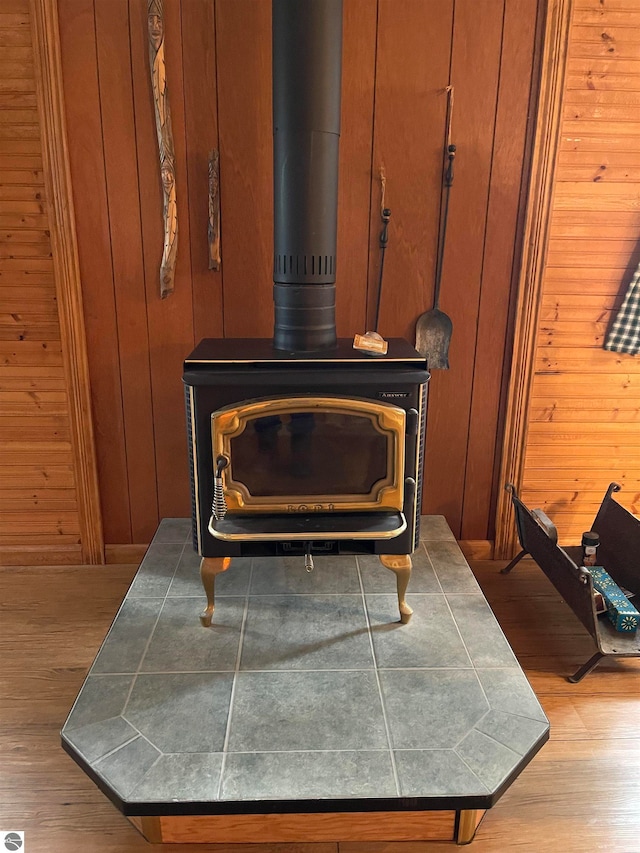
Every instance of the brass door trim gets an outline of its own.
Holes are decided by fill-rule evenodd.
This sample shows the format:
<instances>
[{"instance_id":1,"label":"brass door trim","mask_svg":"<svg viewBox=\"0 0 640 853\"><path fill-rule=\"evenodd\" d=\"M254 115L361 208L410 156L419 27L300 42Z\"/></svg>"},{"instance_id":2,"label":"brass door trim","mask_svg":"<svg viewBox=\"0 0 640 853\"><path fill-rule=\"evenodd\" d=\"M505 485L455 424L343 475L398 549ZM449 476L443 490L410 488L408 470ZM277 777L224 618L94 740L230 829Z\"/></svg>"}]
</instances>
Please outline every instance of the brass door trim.
<instances>
[{"instance_id":1,"label":"brass door trim","mask_svg":"<svg viewBox=\"0 0 640 853\"><path fill-rule=\"evenodd\" d=\"M230 445L231 440L243 432L248 421L256 418L305 412L327 411L350 416L358 415L368 418L377 431L388 438L386 480L377 481L368 495L354 494L304 495L305 502L341 511L354 511L384 509L402 510L404 502L404 439L406 427L406 412L394 405L361 398L341 397L306 397L294 396L265 398L228 406L211 414L211 428L213 459L221 455L229 459L229 464L225 471L225 497L229 511L264 513L289 513L292 505L300 504L301 495L281 496L252 496L244 484L233 479L233 458Z\"/></svg>"}]
</instances>

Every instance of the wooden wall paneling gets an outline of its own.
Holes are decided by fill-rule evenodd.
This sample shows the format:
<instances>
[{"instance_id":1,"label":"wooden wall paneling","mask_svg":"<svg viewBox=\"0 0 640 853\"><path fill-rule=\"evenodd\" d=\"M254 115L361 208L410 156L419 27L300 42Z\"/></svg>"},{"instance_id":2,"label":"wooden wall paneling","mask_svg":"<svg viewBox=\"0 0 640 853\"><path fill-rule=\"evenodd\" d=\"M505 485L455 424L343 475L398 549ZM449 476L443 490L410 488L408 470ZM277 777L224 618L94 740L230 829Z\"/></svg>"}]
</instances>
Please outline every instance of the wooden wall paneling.
<instances>
[{"instance_id":1,"label":"wooden wall paneling","mask_svg":"<svg viewBox=\"0 0 640 853\"><path fill-rule=\"evenodd\" d=\"M216 48L220 149L222 245L224 276L224 328L226 337L271 337L273 333L272 267L273 263L273 184L271 72L271 9L269 3L257 3L252 0L216 0Z\"/></svg>"},{"instance_id":2,"label":"wooden wall paneling","mask_svg":"<svg viewBox=\"0 0 640 853\"><path fill-rule=\"evenodd\" d=\"M493 520L487 511L492 504L495 490L494 477L504 360L507 344L508 313L514 264L520 259L515 256L525 150L529 126L528 122L539 0L505 0L497 110L494 136L484 248L466 467L463 496L462 539L494 539Z\"/></svg>"},{"instance_id":3,"label":"wooden wall paneling","mask_svg":"<svg viewBox=\"0 0 640 853\"><path fill-rule=\"evenodd\" d=\"M336 293L336 326L338 336L351 337L356 333L366 331L367 284L369 256L368 242L369 232L370 204L379 209L379 164L372 162L373 121L376 50L377 0L351 0L344 4L343 24L342 97L339 178Z\"/></svg>"},{"instance_id":4,"label":"wooden wall paneling","mask_svg":"<svg viewBox=\"0 0 640 853\"><path fill-rule=\"evenodd\" d=\"M207 234L208 214L208 166L209 152L219 147L217 109L215 0L190 0L181 4L182 26L185 121L186 126L188 198L193 305L193 322L196 343L204 337L223 337L222 283L225 266L216 271L208 269L209 257Z\"/></svg>"},{"instance_id":5,"label":"wooden wall paneling","mask_svg":"<svg viewBox=\"0 0 640 853\"><path fill-rule=\"evenodd\" d=\"M131 537L130 512L119 357L117 342L117 325L104 160L103 137L98 76L94 5L92 0L59 0L58 9L70 160L75 203L80 269L83 286L83 293L101 501L103 509L104 535L106 541L128 542Z\"/></svg>"},{"instance_id":6,"label":"wooden wall paneling","mask_svg":"<svg viewBox=\"0 0 640 853\"><path fill-rule=\"evenodd\" d=\"M552 195L556 155L559 147L562 105L571 5L571 0L549 0L547 7L535 138L520 278L518 289L515 336L499 483L513 482L520 489L524 472L530 395L533 381L533 366L538 318L544 318L545 309L541 301L545 254L552 208ZM502 488L498 494L495 558L509 558L516 547L516 534L510 498ZM557 316L557 304L548 311L552 318Z\"/></svg>"},{"instance_id":7,"label":"wooden wall paneling","mask_svg":"<svg viewBox=\"0 0 640 853\"><path fill-rule=\"evenodd\" d=\"M639 142L634 72L640 53L640 37L637 22L620 29L610 7L590 2L590 13L598 12L598 27L583 27L584 16L574 15L570 36L570 56L584 58L589 66L581 80L569 76L563 123L563 145L556 174L554 221L543 287L545 305L551 305L553 297L580 299L594 307L619 308L625 288L640 259L637 242L640 231L637 209L638 183L633 167ZM636 359L601 350L602 342L614 313L609 309L596 314L582 308L571 315L558 311L555 321L542 320L536 356L537 373L532 388L529 428L522 488L524 498L546 508L552 514L564 541L579 541L581 531L589 527L609 481L616 480L624 485L619 501L637 515L639 511L640 453L637 442L638 397ZM562 239L556 238L557 220L562 215ZM559 459L555 444L563 445L567 452ZM607 60L600 60L603 43L607 48ZM584 377L591 379L587 390Z\"/></svg>"},{"instance_id":8,"label":"wooden wall paneling","mask_svg":"<svg viewBox=\"0 0 640 853\"><path fill-rule=\"evenodd\" d=\"M102 542L92 440L87 364L83 338L82 311L65 138L57 23L53 6L25 0L0 8L0 42L11 45L2 52L0 134L4 154L0 168L0 213L5 231L0 259L0 317L2 364L0 371L0 433L2 444L0 479L0 564L15 565L46 554L49 562L79 561L101 562Z\"/></svg>"},{"instance_id":9,"label":"wooden wall paneling","mask_svg":"<svg viewBox=\"0 0 640 853\"><path fill-rule=\"evenodd\" d=\"M439 187L441 178L446 102L445 88L449 79L453 0L431 4L416 3L411 0L379 0L375 93L375 104L369 249L369 319L372 323L379 266L380 204L376 183L379 166L384 165L387 182L386 199L392 213L385 259L383 291L380 312L380 333L386 337L397 335L415 341L415 321L421 313L431 307L437 233ZM428 37L429 50L424 49Z\"/></svg>"},{"instance_id":10,"label":"wooden wall paneling","mask_svg":"<svg viewBox=\"0 0 640 853\"><path fill-rule=\"evenodd\" d=\"M529 318L529 326L536 339L523 365L532 376L528 401L519 414L526 422L515 452L523 461L520 484L524 501L543 508L555 520L563 542L578 541L582 531L590 526L609 481L620 480L625 485L619 500L633 512L640 512L640 451L636 426L639 416L636 359L602 350L602 341L640 257L636 244L640 231L636 158L640 129L636 117L637 61L640 57L640 34L637 21L625 17L625 27L619 26L620 3L603 4L593 0L578 0L572 25L568 32L569 51L560 148L557 158L549 245L542 276L535 278L540 297L540 311ZM568 22L568 7L564 8L563 27ZM559 54L557 50L551 57L550 69Z\"/></svg>"},{"instance_id":11,"label":"wooden wall paneling","mask_svg":"<svg viewBox=\"0 0 640 853\"><path fill-rule=\"evenodd\" d=\"M180 3L165 3L165 54L176 158L176 181L180 246L177 258L174 293L164 300L160 299L158 282L163 239L161 183L157 165L157 146L147 51L147 0L130 0L131 53L132 61L142 229L149 336L149 344L159 517L183 517L190 514L189 482L183 385L181 381L183 360L194 346L191 279L190 238L187 184ZM118 543L128 540L109 540Z\"/></svg>"},{"instance_id":12,"label":"wooden wall paneling","mask_svg":"<svg viewBox=\"0 0 640 853\"><path fill-rule=\"evenodd\" d=\"M158 509L147 313L141 227L136 139L136 121L134 113L130 46L129 9L127 0L98 0L95 10L99 90L102 124L110 241L112 250L114 298L117 321L117 336L107 344L119 352L119 360L131 532L132 542L149 542L155 531L158 519Z\"/></svg>"},{"instance_id":13,"label":"wooden wall paneling","mask_svg":"<svg viewBox=\"0 0 640 853\"><path fill-rule=\"evenodd\" d=\"M429 395L423 512L444 513L455 535L460 537L476 346L483 344L478 339L478 318L496 110L504 8L503 0L492 0L479 4L473 0L455 0L451 77L455 90L452 138L458 148L455 166L456 172L449 213L449 228L443 266L441 308L452 318L454 330L450 350L450 371L434 371Z\"/></svg>"}]
</instances>

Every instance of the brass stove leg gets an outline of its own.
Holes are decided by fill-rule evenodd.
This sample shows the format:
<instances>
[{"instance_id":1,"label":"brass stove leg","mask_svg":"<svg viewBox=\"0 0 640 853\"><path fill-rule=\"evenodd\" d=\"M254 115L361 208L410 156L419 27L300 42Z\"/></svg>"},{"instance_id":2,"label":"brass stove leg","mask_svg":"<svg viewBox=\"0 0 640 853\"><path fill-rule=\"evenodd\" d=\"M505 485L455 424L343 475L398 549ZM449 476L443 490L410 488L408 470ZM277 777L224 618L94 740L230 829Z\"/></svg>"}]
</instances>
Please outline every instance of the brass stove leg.
<instances>
[{"instance_id":1,"label":"brass stove leg","mask_svg":"<svg viewBox=\"0 0 640 853\"><path fill-rule=\"evenodd\" d=\"M214 610L214 598L215 576L221 573L227 571L231 563L231 557L217 558L212 558L202 557L200 565L200 571L201 579L207 598L207 607L200 617L201 624L205 627L210 627Z\"/></svg>"},{"instance_id":2,"label":"brass stove leg","mask_svg":"<svg viewBox=\"0 0 640 853\"><path fill-rule=\"evenodd\" d=\"M405 602L405 595L411 574L412 566L410 555L380 555L380 559L383 565L395 573L397 581L397 591L400 614L400 621L404 624L408 623L413 612L411 607Z\"/></svg>"}]
</instances>

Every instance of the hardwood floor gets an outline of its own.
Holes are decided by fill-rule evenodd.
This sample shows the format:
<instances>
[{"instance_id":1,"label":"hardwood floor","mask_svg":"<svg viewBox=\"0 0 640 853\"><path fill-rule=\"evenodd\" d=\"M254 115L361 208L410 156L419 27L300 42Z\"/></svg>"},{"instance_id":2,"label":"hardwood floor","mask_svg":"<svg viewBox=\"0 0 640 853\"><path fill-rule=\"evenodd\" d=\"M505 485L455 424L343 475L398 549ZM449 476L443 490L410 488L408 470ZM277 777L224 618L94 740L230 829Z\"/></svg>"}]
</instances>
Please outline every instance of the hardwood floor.
<instances>
[{"instance_id":1,"label":"hardwood floor","mask_svg":"<svg viewBox=\"0 0 640 853\"><path fill-rule=\"evenodd\" d=\"M560 849L578 853L640 853L640 660L604 662L578 685L569 684L565 678L592 654L591 640L539 570L531 561L523 561L508 577L498 574L501 563L476 560L471 566L551 721L551 739L482 822L471 848L475 853L544 853ZM135 566L2 568L0 576L0 830L21 829L26 831L25 853L136 853L153 849L59 747L59 731L135 571ZM271 853L439 853L456 849L455 845L434 843L374 844L339 844L170 846L171 853L185 853L189 850Z\"/></svg>"}]
</instances>

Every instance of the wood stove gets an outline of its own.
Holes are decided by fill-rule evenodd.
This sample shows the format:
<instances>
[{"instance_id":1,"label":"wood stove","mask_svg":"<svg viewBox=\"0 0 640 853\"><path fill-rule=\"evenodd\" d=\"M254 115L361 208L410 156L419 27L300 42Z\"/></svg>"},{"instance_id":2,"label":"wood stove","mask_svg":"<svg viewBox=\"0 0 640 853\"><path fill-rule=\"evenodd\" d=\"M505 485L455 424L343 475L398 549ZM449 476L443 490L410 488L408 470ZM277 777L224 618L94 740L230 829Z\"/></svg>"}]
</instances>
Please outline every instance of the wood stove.
<instances>
[{"instance_id":1,"label":"wood stove","mask_svg":"<svg viewBox=\"0 0 640 853\"><path fill-rule=\"evenodd\" d=\"M335 314L336 249L342 19L342 0L273 0L274 216L274 340L246 339L203 340L186 360L184 373L191 466L194 547L202 559L201 572L209 603L202 623L211 624L215 575L227 569L233 556L300 555L310 569L317 554L379 554L382 563L397 574L401 620L408 621L412 611L403 599L411 570L410 555L418 544L426 390L429 376L425 360L404 339L391 340L386 355L379 358L354 350L350 340L336 339Z\"/></svg>"},{"instance_id":2,"label":"wood stove","mask_svg":"<svg viewBox=\"0 0 640 853\"><path fill-rule=\"evenodd\" d=\"M185 361L185 382L191 468L194 549L204 558L218 558L208 569L222 571L229 565L219 558L273 555L304 556L309 567L314 555L357 553L402 557L382 561L410 571L409 556L418 545L426 392L428 376L424 359L404 339L392 339L386 357L373 359L352 349L351 341L340 340L332 351L301 355L276 350L269 339L204 340ZM215 495L216 473L222 492Z\"/></svg>"}]
</instances>

